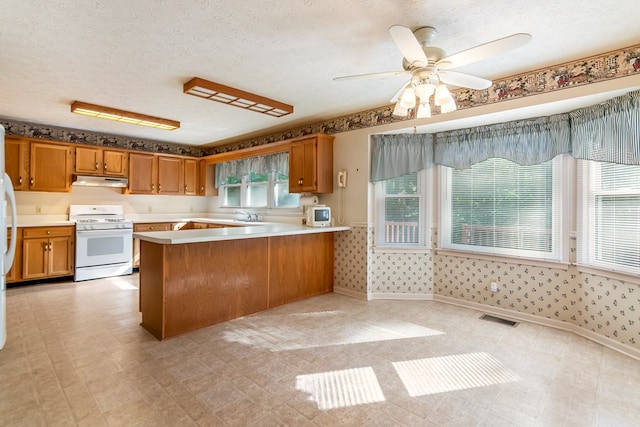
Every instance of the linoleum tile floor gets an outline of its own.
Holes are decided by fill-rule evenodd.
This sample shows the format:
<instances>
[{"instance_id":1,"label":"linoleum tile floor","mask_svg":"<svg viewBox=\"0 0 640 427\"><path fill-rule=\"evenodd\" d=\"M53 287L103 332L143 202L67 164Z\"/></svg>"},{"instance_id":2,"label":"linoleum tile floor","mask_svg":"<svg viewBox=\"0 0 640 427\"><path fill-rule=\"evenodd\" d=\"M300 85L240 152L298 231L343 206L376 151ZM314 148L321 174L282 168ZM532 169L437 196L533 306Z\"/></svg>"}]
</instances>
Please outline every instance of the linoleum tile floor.
<instances>
[{"instance_id":1,"label":"linoleum tile floor","mask_svg":"<svg viewBox=\"0 0 640 427\"><path fill-rule=\"evenodd\" d=\"M640 426L640 362L576 335L526 322L514 327L479 319L480 312L433 301L365 301L334 294L319 296L195 331L160 342L143 329L138 308L138 274L77 283L67 282L12 288L7 290L8 342L0 353L0 425L13 426L387 426Z\"/></svg>"}]
</instances>

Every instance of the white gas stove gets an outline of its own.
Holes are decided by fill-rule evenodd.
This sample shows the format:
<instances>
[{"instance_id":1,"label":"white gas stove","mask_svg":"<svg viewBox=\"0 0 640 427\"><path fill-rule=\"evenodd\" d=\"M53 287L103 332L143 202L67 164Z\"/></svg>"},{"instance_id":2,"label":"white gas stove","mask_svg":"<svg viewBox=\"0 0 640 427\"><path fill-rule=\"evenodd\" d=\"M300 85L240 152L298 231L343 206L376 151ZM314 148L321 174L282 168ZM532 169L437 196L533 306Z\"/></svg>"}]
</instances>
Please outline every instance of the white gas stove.
<instances>
[{"instance_id":1,"label":"white gas stove","mask_svg":"<svg viewBox=\"0 0 640 427\"><path fill-rule=\"evenodd\" d=\"M76 259L75 280L79 281L128 274L132 274L132 265L133 225L132 221L125 219L123 205L70 205L69 220L76 222Z\"/></svg>"},{"instance_id":2,"label":"white gas stove","mask_svg":"<svg viewBox=\"0 0 640 427\"><path fill-rule=\"evenodd\" d=\"M75 222L77 229L84 230L96 230L119 229L133 228L132 221L125 219L123 206L119 205L70 205L69 220Z\"/></svg>"}]
</instances>

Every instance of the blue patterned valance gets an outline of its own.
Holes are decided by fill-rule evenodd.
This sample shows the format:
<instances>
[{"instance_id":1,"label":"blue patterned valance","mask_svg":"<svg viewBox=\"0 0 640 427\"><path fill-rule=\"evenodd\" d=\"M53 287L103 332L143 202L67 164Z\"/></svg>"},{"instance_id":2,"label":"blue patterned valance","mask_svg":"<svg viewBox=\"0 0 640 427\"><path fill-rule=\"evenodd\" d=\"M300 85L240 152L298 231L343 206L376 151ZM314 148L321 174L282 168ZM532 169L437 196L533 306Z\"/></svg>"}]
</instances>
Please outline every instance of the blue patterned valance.
<instances>
[{"instance_id":1,"label":"blue patterned valance","mask_svg":"<svg viewBox=\"0 0 640 427\"><path fill-rule=\"evenodd\" d=\"M228 177L242 177L248 175L252 172L262 174L272 172L278 172L284 175L288 175L289 171L289 154L287 151L263 156L259 156L243 159L216 164L215 169L215 187L218 188L221 184L225 183Z\"/></svg>"},{"instance_id":2,"label":"blue patterned valance","mask_svg":"<svg viewBox=\"0 0 640 427\"><path fill-rule=\"evenodd\" d=\"M572 154L575 158L631 165L640 165L640 91L636 91L612 99L600 104L580 109L570 113L571 124Z\"/></svg>"},{"instance_id":3,"label":"blue patterned valance","mask_svg":"<svg viewBox=\"0 0 640 427\"><path fill-rule=\"evenodd\" d=\"M396 135L372 135L371 173L370 178L371 182L379 181L403 175L430 167L433 163L433 138L431 134L398 134Z\"/></svg>"}]
</instances>

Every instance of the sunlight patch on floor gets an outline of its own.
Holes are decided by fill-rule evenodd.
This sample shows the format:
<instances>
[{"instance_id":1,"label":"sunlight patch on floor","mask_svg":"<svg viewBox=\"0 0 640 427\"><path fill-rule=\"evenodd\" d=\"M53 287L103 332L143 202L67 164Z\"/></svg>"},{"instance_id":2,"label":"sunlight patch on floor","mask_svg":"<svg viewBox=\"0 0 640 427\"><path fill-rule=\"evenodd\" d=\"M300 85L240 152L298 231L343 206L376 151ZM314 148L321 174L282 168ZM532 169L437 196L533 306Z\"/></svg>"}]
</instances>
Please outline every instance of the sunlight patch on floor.
<instances>
[{"instance_id":1,"label":"sunlight patch on floor","mask_svg":"<svg viewBox=\"0 0 640 427\"><path fill-rule=\"evenodd\" d=\"M302 375L297 376L296 389L310 394L309 400L316 402L318 409L323 410L382 402L386 400L373 369L369 367L342 370Z\"/></svg>"},{"instance_id":2,"label":"sunlight patch on floor","mask_svg":"<svg viewBox=\"0 0 640 427\"><path fill-rule=\"evenodd\" d=\"M520 381L519 377L487 353L474 353L413 360L392 363L407 390L410 396L414 397L459 390L517 381Z\"/></svg>"},{"instance_id":3,"label":"sunlight patch on floor","mask_svg":"<svg viewBox=\"0 0 640 427\"><path fill-rule=\"evenodd\" d=\"M339 312L312 312L303 314L289 315L263 316L246 317L233 322L224 334L225 340L274 351L282 351L313 348L337 345L354 344L401 339L425 337L445 334L442 332L411 323L394 320L359 320Z\"/></svg>"}]
</instances>

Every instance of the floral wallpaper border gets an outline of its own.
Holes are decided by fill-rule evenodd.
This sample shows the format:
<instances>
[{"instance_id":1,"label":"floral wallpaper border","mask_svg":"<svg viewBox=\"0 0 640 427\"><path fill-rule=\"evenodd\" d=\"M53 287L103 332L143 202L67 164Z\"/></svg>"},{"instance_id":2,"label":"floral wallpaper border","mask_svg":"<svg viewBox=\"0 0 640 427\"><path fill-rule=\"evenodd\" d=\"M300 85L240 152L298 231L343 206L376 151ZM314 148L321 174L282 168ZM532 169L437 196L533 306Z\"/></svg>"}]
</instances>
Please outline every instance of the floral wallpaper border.
<instances>
[{"instance_id":1,"label":"floral wallpaper border","mask_svg":"<svg viewBox=\"0 0 640 427\"><path fill-rule=\"evenodd\" d=\"M204 148L112 135L104 135L92 132L16 121L0 118L0 122L5 128L8 134L43 139L171 154L177 154L198 157L257 146L315 133L333 134L413 119L416 115L412 112L405 118L392 117L393 105L390 104L373 109L303 126L272 134L212 148ZM628 76L640 73L640 43L630 47L573 61L550 67L494 80L494 84L486 90L458 89L451 92L460 110L536 95ZM438 114L436 110L432 105L433 114Z\"/></svg>"},{"instance_id":2,"label":"floral wallpaper border","mask_svg":"<svg viewBox=\"0 0 640 427\"><path fill-rule=\"evenodd\" d=\"M495 80L493 85L486 90L460 89L451 91L460 110L536 95L628 76L640 73L640 44L630 47L550 67ZM270 143L315 133L333 134L414 119L416 114L412 112L405 118L392 117L393 103L385 106L264 136L222 146L211 148L211 155ZM439 114L432 104L432 114Z\"/></svg>"}]
</instances>

